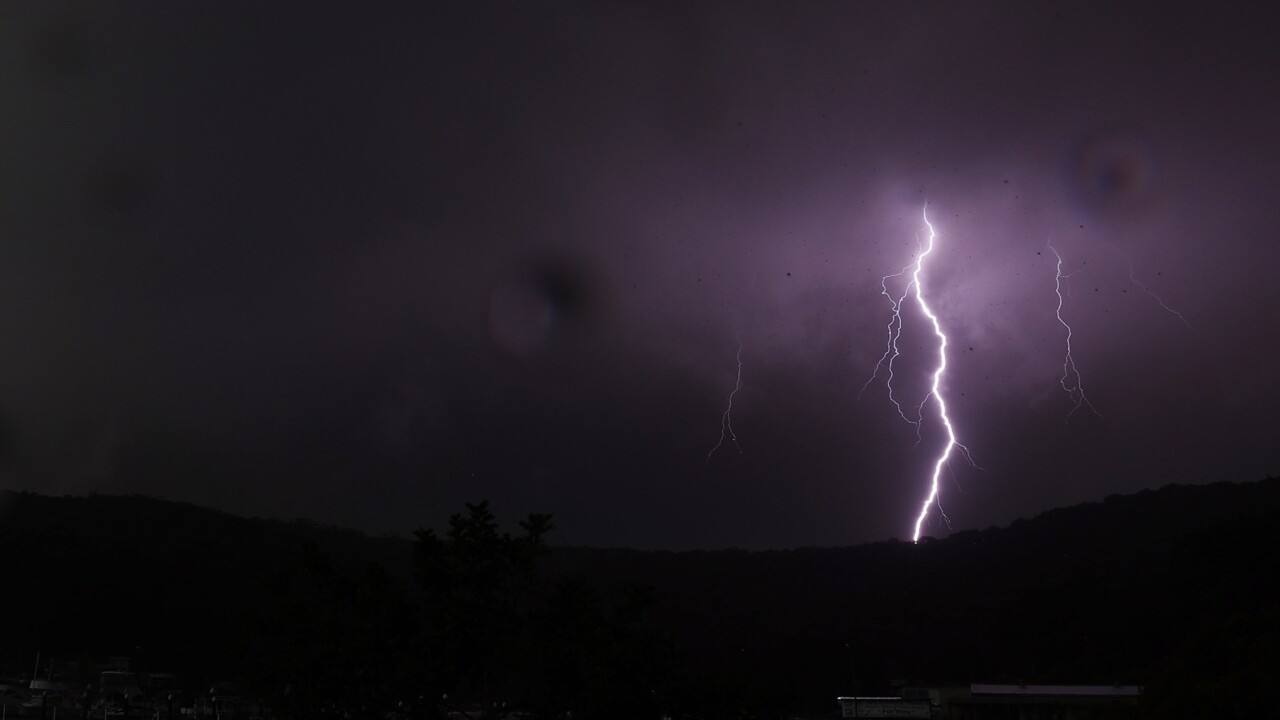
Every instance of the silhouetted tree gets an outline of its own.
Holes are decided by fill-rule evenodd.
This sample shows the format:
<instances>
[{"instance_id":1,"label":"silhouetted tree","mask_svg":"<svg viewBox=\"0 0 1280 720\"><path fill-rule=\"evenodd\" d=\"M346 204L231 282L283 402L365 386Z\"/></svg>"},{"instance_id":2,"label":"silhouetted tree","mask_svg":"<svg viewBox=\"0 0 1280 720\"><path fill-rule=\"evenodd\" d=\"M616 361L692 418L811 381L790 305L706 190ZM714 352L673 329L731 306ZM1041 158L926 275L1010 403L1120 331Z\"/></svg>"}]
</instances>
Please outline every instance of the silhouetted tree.
<instances>
[{"instance_id":1,"label":"silhouetted tree","mask_svg":"<svg viewBox=\"0 0 1280 720\"><path fill-rule=\"evenodd\" d=\"M355 717L383 717L419 692L424 677L415 663L419 655L418 629L403 589L380 565L371 564L358 574L346 571L313 544L309 544L267 583L271 601L262 621L252 671L257 691L284 717L310 718L325 714Z\"/></svg>"},{"instance_id":2,"label":"silhouetted tree","mask_svg":"<svg viewBox=\"0 0 1280 720\"><path fill-rule=\"evenodd\" d=\"M487 501L466 505L467 514L452 514L444 539L428 528L417 530L415 549L416 576L424 591L429 664L451 706L505 700L517 689L518 650L521 646L533 600L536 559L544 548L544 536L553 529L550 515L532 514L519 524L524 534L515 536L501 531Z\"/></svg>"}]
</instances>

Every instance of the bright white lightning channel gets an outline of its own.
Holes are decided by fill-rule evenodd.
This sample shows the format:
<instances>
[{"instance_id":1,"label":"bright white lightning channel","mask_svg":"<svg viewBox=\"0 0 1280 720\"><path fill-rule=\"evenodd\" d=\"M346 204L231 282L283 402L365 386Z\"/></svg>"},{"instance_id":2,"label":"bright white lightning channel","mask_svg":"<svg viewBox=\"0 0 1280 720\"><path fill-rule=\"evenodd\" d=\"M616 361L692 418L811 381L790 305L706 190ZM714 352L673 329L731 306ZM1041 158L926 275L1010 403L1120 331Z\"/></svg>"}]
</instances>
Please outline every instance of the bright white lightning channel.
<instances>
[{"instance_id":1,"label":"bright white lightning channel","mask_svg":"<svg viewBox=\"0 0 1280 720\"><path fill-rule=\"evenodd\" d=\"M930 391L921 406L931 397L937 404L940 418L946 431L948 441L934 464L928 495L922 504L914 526L913 542L918 542L921 534L921 529L931 507L938 502L940 474L958 443L940 387L942 377L947 367L947 337L942 330L939 320L925 301L921 275L926 257L932 253L936 236L933 225L927 220L927 206L922 212L922 218L928 230L928 238L926 248L917 258L912 276L917 304L929 320L939 343L939 363L933 374Z\"/></svg>"},{"instance_id":2,"label":"bright white lightning channel","mask_svg":"<svg viewBox=\"0 0 1280 720\"><path fill-rule=\"evenodd\" d=\"M968 449L958 441L942 391L942 382L947 366L946 350L948 339L937 316L926 302L922 276L926 259L932 253L937 235L927 216L927 206L922 211L922 218L928 231L928 236L924 247L915 260L896 273L882 278L882 293L890 302L893 313L886 327L887 337L885 352L877 363L871 377L863 386L862 391L876 378L882 367L886 368L889 397L902 418L916 427L919 442L924 407L931 399L936 403L940 419L947 435L947 443L934 462L927 495L921 505L913 530L913 542L919 542L923 525L932 507L936 507L946 520L939 501L940 479L943 468L947 466L952 454L957 448L969 458ZM894 395L893 384L894 377L893 364L900 354L898 343L903 327L902 308L908 297L913 296L923 315L929 320L938 343L938 365L932 374L930 390L917 408L916 419L909 418ZM895 297L888 289L888 281L909 274L911 278L900 295Z\"/></svg>"},{"instance_id":3,"label":"bright white lightning channel","mask_svg":"<svg viewBox=\"0 0 1280 720\"><path fill-rule=\"evenodd\" d=\"M726 408L721 417L721 429L719 439L715 446L708 452L706 462L709 463L713 455L723 444L727 435L741 455L742 450L732 426L731 414L733 407L734 398L741 388L742 364L742 342L740 336L737 340L737 349L736 356L737 371L734 388L729 394Z\"/></svg>"}]
</instances>

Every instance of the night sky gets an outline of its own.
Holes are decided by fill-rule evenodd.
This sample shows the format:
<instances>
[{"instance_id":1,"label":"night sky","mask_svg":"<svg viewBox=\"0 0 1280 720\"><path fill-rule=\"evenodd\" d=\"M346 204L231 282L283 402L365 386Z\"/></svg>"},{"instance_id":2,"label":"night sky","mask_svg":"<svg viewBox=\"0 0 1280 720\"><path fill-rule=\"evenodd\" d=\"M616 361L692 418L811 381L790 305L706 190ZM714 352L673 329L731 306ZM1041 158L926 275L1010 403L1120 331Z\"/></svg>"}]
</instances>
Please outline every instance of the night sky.
<instances>
[{"instance_id":1,"label":"night sky","mask_svg":"<svg viewBox=\"0 0 1280 720\"><path fill-rule=\"evenodd\" d=\"M1280 267L1279 47L1264 17L1218 3L1082 8L1073 3L416 3L399 10L312 4L12 4L0 7L0 486L49 493L146 493L256 516L303 517L385 533L439 524L467 500L491 499L499 517L554 512L557 543L654 548L778 548L908 537L942 434L930 404L920 432L898 417L880 380L858 395L885 349L889 305L879 280L915 260L925 204L939 236L925 275L926 296L952 340L944 390L958 434L981 470L957 459L943 476L942 504L956 532L1171 482L1252 481L1280 471L1280 314L1275 273ZM909 407L923 400L937 348L920 315L906 312L895 392ZM1056 318L1051 240L1064 259L1064 310L1089 407L1076 411L1060 384L1066 335ZM731 418L741 452L728 439L709 459L736 376L739 341L743 368ZM925 533L949 533L935 512Z\"/></svg>"}]
</instances>

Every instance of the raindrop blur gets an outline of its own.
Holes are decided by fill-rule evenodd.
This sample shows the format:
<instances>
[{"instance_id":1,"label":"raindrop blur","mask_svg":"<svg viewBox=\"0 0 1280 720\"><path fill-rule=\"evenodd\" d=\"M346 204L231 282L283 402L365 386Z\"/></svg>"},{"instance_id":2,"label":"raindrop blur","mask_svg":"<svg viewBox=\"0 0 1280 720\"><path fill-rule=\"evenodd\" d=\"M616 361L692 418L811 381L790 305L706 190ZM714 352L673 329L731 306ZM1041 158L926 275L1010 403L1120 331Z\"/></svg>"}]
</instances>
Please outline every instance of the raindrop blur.
<instances>
[{"instance_id":1,"label":"raindrop blur","mask_svg":"<svg viewBox=\"0 0 1280 720\"><path fill-rule=\"evenodd\" d=\"M1135 215L1150 209L1155 202L1158 183L1158 167L1149 144L1134 133L1112 130L1100 130L1085 134L1072 148L1070 162L1070 182L1073 193L1084 208L1092 214L1106 218L1118 219Z\"/></svg>"},{"instance_id":2,"label":"raindrop blur","mask_svg":"<svg viewBox=\"0 0 1280 720\"><path fill-rule=\"evenodd\" d=\"M550 343L579 328L587 319L592 294L585 274L578 267L564 260L543 260L529 263L497 284L491 294L489 310L490 335L496 344L508 352L526 354L538 351Z\"/></svg>"}]
</instances>

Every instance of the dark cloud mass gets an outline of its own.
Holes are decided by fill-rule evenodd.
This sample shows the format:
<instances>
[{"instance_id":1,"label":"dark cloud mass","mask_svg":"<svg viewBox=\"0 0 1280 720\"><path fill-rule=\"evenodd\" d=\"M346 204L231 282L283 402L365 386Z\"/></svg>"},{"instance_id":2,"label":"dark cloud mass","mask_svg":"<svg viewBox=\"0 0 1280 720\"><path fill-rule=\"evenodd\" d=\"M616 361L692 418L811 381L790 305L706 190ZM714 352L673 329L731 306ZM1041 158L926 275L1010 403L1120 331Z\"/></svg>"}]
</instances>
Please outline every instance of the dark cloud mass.
<instances>
[{"instance_id":1,"label":"dark cloud mass","mask_svg":"<svg viewBox=\"0 0 1280 720\"><path fill-rule=\"evenodd\" d=\"M954 529L984 527L1052 507L1174 482L1257 479L1278 470L1276 244L1280 115L1271 72L1280 58L1261 18L1222 5L1084 7L1014 3L406 4L402 9L278 4L13 4L0 11L0 433L0 484L52 493L143 492L255 515L303 516L385 532L438 523L464 501L490 497L501 514L556 513L559 542L648 547L788 547L908 536L941 431L927 412L918 442L877 381L859 393L885 348L887 311L879 280L914 260L925 202L940 236L926 276L927 295L952 338L946 390L961 437L982 470L953 462L941 498ZM907 316L897 395L917 404L927 390L933 340L919 317ZM1064 258L1064 317L1073 325L1074 358L1097 414L1073 408L1061 385L1065 331L1056 321L1051 241ZM729 442L709 457L734 380L740 341L743 377L731 414L741 453ZM935 512L927 532L946 534Z\"/></svg>"}]
</instances>

